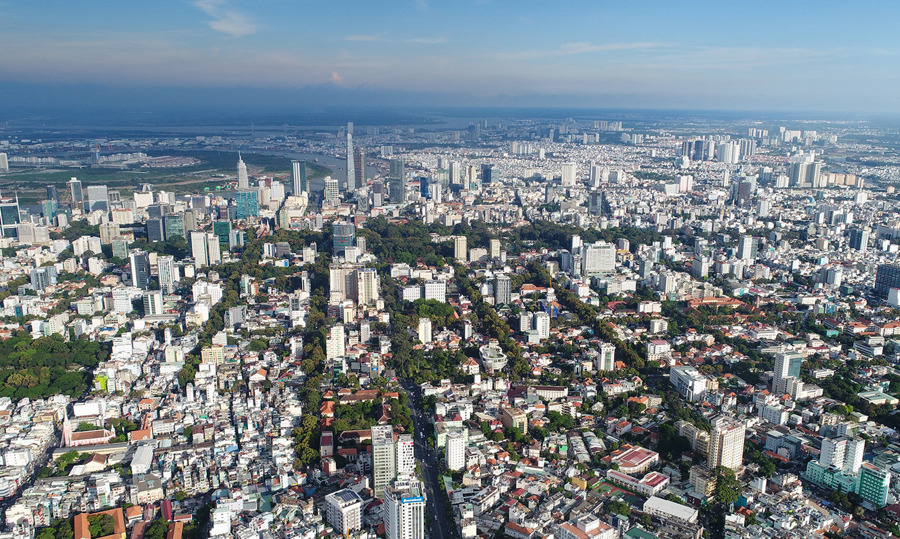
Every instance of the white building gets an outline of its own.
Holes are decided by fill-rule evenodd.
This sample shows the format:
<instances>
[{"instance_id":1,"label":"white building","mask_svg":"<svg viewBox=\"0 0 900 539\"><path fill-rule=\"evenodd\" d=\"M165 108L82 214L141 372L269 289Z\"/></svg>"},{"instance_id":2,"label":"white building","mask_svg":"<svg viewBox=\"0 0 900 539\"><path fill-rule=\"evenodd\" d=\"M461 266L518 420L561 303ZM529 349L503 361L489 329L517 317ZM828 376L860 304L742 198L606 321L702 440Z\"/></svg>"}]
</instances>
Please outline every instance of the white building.
<instances>
[{"instance_id":1,"label":"white building","mask_svg":"<svg viewBox=\"0 0 900 539\"><path fill-rule=\"evenodd\" d=\"M448 469L455 471L465 469L465 461L466 441L465 436L461 429L455 429L447 433L446 446L446 461Z\"/></svg>"},{"instance_id":2,"label":"white building","mask_svg":"<svg viewBox=\"0 0 900 539\"><path fill-rule=\"evenodd\" d=\"M396 467L396 472L398 476L412 476L415 472L415 468L416 464L414 450L414 440L412 434L399 435L395 445Z\"/></svg>"},{"instance_id":3,"label":"white building","mask_svg":"<svg viewBox=\"0 0 900 539\"><path fill-rule=\"evenodd\" d=\"M547 312L540 311L533 314L533 329L537 332L539 339L545 339L549 338L550 330L550 316Z\"/></svg>"},{"instance_id":4,"label":"white building","mask_svg":"<svg viewBox=\"0 0 900 539\"><path fill-rule=\"evenodd\" d=\"M723 466L735 470L741 468L744 447L746 427L742 422L726 417L720 417L713 422L713 429L710 435L710 446L708 458L708 466L711 470L718 466Z\"/></svg>"},{"instance_id":5,"label":"white building","mask_svg":"<svg viewBox=\"0 0 900 539\"><path fill-rule=\"evenodd\" d=\"M395 447L392 425L384 425L382 426L373 426L371 430L372 438L372 458L373 490L375 497L383 497L385 488L397 477Z\"/></svg>"},{"instance_id":6,"label":"white building","mask_svg":"<svg viewBox=\"0 0 900 539\"><path fill-rule=\"evenodd\" d=\"M355 491L348 489L341 489L326 496L326 517L328 522L332 527L337 535L346 536L349 532L361 529L362 518L362 499Z\"/></svg>"},{"instance_id":7,"label":"white building","mask_svg":"<svg viewBox=\"0 0 900 539\"><path fill-rule=\"evenodd\" d=\"M425 539L425 519L426 495L421 483L418 479L412 479L395 481L393 485L384 489L384 497L385 507L384 516L385 530L387 539Z\"/></svg>"},{"instance_id":8,"label":"white building","mask_svg":"<svg viewBox=\"0 0 900 539\"><path fill-rule=\"evenodd\" d=\"M425 317L419 318L418 327L418 337L420 342L427 344L432 342L432 323L430 319Z\"/></svg>"},{"instance_id":9,"label":"white building","mask_svg":"<svg viewBox=\"0 0 900 539\"><path fill-rule=\"evenodd\" d=\"M615 357L616 347L612 343L600 343L599 352L594 361L595 370L600 371L615 371Z\"/></svg>"}]
</instances>

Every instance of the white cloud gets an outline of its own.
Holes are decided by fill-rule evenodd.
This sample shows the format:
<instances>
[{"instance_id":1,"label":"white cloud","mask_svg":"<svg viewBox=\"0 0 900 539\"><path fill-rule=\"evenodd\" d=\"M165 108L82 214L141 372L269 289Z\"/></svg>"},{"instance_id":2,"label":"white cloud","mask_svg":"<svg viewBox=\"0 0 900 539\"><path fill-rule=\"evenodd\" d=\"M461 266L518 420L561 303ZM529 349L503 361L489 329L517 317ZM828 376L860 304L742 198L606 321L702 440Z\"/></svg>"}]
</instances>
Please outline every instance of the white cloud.
<instances>
[{"instance_id":1,"label":"white cloud","mask_svg":"<svg viewBox=\"0 0 900 539\"><path fill-rule=\"evenodd\" d=\"M259 29L258 25L245 15L239 12L229 8L225 0L197 0L194 4L212 18L208 22L209 27L214 30L236 37L243 37L257 32Z\"/></svg>"}]
</instances>

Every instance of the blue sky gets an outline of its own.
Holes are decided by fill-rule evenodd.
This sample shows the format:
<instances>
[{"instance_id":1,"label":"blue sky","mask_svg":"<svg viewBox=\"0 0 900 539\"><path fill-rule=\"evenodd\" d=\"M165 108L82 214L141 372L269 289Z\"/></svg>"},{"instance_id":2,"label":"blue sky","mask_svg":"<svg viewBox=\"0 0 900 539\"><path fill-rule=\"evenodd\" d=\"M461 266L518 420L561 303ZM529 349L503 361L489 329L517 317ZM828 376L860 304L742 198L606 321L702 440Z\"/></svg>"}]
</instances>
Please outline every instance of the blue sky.
<instances>
[{"instance_id":1,"label":"blue sky","mask_svg":"<svg viewBox=\"0 0 900 539\"><path fill-rule=\"evenodd\" d=\"M508 96L529 96L544 105L625 106L790 110L900 111L900 33L896 29L900 5L893 2L835 2L611 1L570 2L465 0L452 1L216 0L131 2L59 1L24 2L0 0L0 82L47 86L88 83L106 86L197 88L241 87L285 89L334 84L349 90L405 91L433 97L435 104L464 97L474 104L502 102Z\"/></svg>"}]
</instances>

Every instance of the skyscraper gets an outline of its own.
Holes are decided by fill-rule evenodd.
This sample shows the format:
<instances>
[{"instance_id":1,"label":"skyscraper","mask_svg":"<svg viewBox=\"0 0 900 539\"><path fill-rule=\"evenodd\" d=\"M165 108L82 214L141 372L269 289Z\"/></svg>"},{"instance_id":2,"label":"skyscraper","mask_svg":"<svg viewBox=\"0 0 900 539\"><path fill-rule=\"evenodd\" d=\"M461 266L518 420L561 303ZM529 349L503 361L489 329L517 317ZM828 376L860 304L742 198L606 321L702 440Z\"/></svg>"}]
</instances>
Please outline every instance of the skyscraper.
<instances>
[{"instance_id":1,"label":"skyscraper","mask_svg":"<svg viewBox=\"0 0 900 539\"><path fill-rule=\"evenodd\" d=\"M406 177L405 165L402 159L392 159L390 162L390 175L388 181L389 189L390 203L395 204L403 204L406 200L406 194L408 185L408 181Z\"/></svg>"},{"instance_id":2,"label":"skyscraper","mask_svg":"<svg viewBox=\"0 0 900 539\"><path fill-rule=\"evenodd\" d=\"M900 288L900 265L890 264L880 264L877 269L874 291L878 295L886 298L892 288Z\"/></svg>"},{"instance_id":3,"label":"skyscraper","mask_svg":"<svg viewBox=\"0 0 900 539\"><path fill-rule=\"evenodd\" d=\"M804 360L804 355L796 352L785 352L776 355L773 382L773 392L783 395L787 390L787 383L789 379L799 379L802 364Z\"/></svg>"},{"instance_id":4,"label":"skyscraper","mask_svg":"<svg viewBox=\"0 0 900 539\"><path fill-rule=\"evenodd\" d=\"M337 179L331 178L330 176L325 178L324 183L324 199L328 201L329 200L340 200L339 183Z\"/></svg>"},{"instance_id":5,"label":"skyscraper","mask_svg":"<svg viewBox=\"0 0 900 539\"><path fill-rule=\"evenodd\" d=\"M449 470L455 471L462 470L465 466L465 435L462 429L454 429L447 433L446 444L446 463Z\"/></svg>"},{"instance_id":6,"label":"skyscraper","mask_svg":"<svg viewBox=\"0 0 900 539\"><path fill-rule=\"evenodd\" d=\"M72 201L72 208L82 210L84 209L84 201L82 183L74 177L68 182Z\"/></svg>"},{"instance_id":7,"label":"skyscraper","mask_svg":"<svg viewBox=\"0 0 900 539\"><path fill-rule=\"evenodd\" d=\"M49 185L46 187L47 195L47 199L54 202L58 207L59 203L59 195L57 186L53 185Z\"/></svg>"},{"instance_id":8,"label":"skyscraper","mask_svg":"<svg viewBox=\"0 0 900 539\"><path fill-rule=\"evenodd\" d=\"M109 196L107 186L103 185L94 185L92 186L88 186L87 191L88 204L87 210L91 212L96 211L109 211Z\"/></svg>"},{"instance_id":9,"label":"skyscraper","mask_svg":"<svg viewBox=\"0 0 900 539\"><path fill-rule=\"evenodd\" d=\"M391 425L372 426L371 432L372 438L372 453L373 487L375 497L382 498L385 494L385 489L396 476L396 461L393 429Z\"/></svg>"},{"instance_id":10,"label":"skyscraper","mask_svg":"<svg viewBox=\"0 0 900 539\"><path fill-rule=\"evenodd\" d=\"M713 422L713 428L710 438L710 447L708 457L708 465L710 469L721 466L736 470L741 467L745 437L745 425L741 422L725 417L721 417Z\"/></svg>"},{"instance_id":11,"label":"skyscraper","mask_svg":"<svg viewBox=\"0 0 900 539\"><path fill-rule=\"evenodd\" d=\"M198 268L205 266L211 266L219 262L221 257L219 238L216 234L199 231L191 231L190 238L191 249L195 267Z\"/></svg>"},{"instance_id":12,"label":"skyscraper","mask_svg":"<svg viewBox=\"0 0 900 539\"><path fill-rule=\"evenodd\" d=\"M133 286L145 290L149 288L150 272L150 267L149 254L141 250L136 250L130 254L131 275Z\"/></svg>"},{"instance_id":13,"label":"skyscraper","mask_svg":"<svg viewBox=\"0 0 900 539\"><path fill-rule=\"evenodd\" d=\"M481 167L482 184L486 185L493 182L493 165L489 164L482 164Z\"/></svg>"},{"instance_id":14,"label":"skyscraper","mask_svg":"<svg viewBox=\"0 0 900 539\"><path fill-rule=\"evenodd\" d=\"M174 256L158 256L158 269L160 288L167 293L173 293L175 285L180 279L178 267L175 264Z\"/></svg>"},{"instance_id":15,"label":"skyscraper","mask_svg":"<svg viewBox=\"0 0 900 539\"><path fill-rule=\"evenodd\" d=\"M750 235L746 235L742 237L738 247L738 257L742 260L755 260L757 253L758 246L757 248L758 239Z\"/></svg>"},{"instance_id":16,"label":"skyscraper","mask_svg":"<svg viewBox=\"0 0 900 539\"><path fill-rule=\"evenodd\" d=\"M237 189L249 189L249 180L248 173L246 165L243 161L239 151L239 159L237 165Z\"/></svg>"},{"instance_id":17,"label":"skyscraper","mask_svg":"<svg viewBox=\"0 0 900 539\"><path fill-rule=\"evenodd\" d=\"M366 187L366 153L365 148L360 147L356 147L354 151L354 166L356 178L355 184L357 188Z\"/></svg>"},{"instance_id":18,"label":"skyscraper","mask_svg":"<svg viewBox=\"0 0 900 539\"><path fill-rule=\"evenodd\" d=\"M571 187L575 185L576 181L577 171L576 164L571 162L565 162L562 165L561 186L566 187Z\"/></svg>"},{"instance_id":19,"label":"skyscraper","mask_svg":"<svg viewBox=\"0 0 900 539\"><path fill-rule=\"evenodd\" d=\"M454 236L454 256L458 261L463 262L467 262L467 240L466 236Z\"/></svg>"},{"instance_id":20,"label":"skyscraper","mask_svg":"<svg viewBox=\"0 0 900 539\"><path fill-rule=\"evenodd\" d=\"M504 274L500 274L495 277L494 287L495 303L497 305L507 305L511 303L511 281L508 275Z\"/></svg>"},{"instance_id":21,"label":"skyscraper","mask_svg":"<svg viewBox=\"0 0 900 539\"><path fill-rule=\"evenodd\" d=\"M236 219L247 219L251 217L257 217L259 214L259 194L257 190L249 189L242 189L235 192L236 214Z\"/></svg>"},{"instance_id":22,"label":"skyscraper","mask_svg":"<svg viewBox=\"0 0 900 539\"><path fill-rule=\"evenodd\" d=\"M355 240L356 228L353 223L342 221L333 222L332 229L333 256L343 256L345 249L355 245Z\"/></svg>"},{"instance_id":23,"label":"skyscraper","mask_svg":"<svg viewBox=\"0 0 900 539\"><path fill-rule=\"evenodd\" d=\"M869 232L862 228L850 228L849 245L851 249L864 253L867 251L869 236Z\"/></svg>"},{"instance_id":24,"label":"skyscraper","mask_svg":"<svg viewBox=\"0 0 900 539\"><path fill-rule=\"evenodd\" d=\"M411 476L415 473L415 468L416 464L414 451L415 445L412 434L403 434L398 436L395 446L396 460L396 472L398 477Z\"/></svg>"},{"instance_id":25,"label":"skyscraper","mask_svg":"<svg viewBox=\"0 0 900 539\"><path fill-rule=\"evenodd\" d=\"M385 511L384 515L385 531L387 539L425 539L425 511L427 499L425 492L419 479L411 478L396 481L384 490Z\"/></svg>"},{"instance_id":26,"label":"skyscraper","mask_svg":"<svg viewBox=\"0 0 900 539\"><path fill-rule=\"evenodd\" d=\"M356 177L354 157L353 144L352 140L353 124L352 122L348 122L347 127L346 139L347 147L346 163L347 181L347 191L353 191L356 187Z\"/></svg>"},{"instance_id":27,"label":"skyscraper","mask_svg":"<svg viewBox=\"0 0 900 539\"><path fill-rule=\"evenodd\" d=\"M308 192L306 161L302 161L292 160L292 183L293 189L292 194L298 196L303 192Z\"/></svg>"}]
</instances>

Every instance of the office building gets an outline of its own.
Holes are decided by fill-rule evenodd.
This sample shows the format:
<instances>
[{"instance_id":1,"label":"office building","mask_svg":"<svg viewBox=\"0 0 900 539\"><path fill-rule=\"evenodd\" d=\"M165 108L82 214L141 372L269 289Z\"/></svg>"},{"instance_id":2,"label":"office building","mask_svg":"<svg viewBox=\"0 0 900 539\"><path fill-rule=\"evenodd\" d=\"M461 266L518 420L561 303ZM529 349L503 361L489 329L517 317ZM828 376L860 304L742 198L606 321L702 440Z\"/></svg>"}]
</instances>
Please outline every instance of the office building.
<instances>
[{"instance_id":1,"label":"office building","mask_svg":"<svg viewBox=\"0 0 900 539\"><path fill-rule=\"evenodd\" d=\"M425 527L426 495L420 480L415 478L398 480L384 490L384 501L385 505L384 518L386 539L425 539Z\"/></svg>"},{"instance_id":2,"label":"office building","mask_svg":"<svg viewBox=\"0 0 900 539\"><path fill-rule=\"evenodd\" d=\"M119 225L115 223L103 223L99 225L99 234L101 245L111 245L113 239L121 235Z\"/></svg>"},{"instance_id":3,"label":"office building","mask_svg":"<svg viewBox=\"0 0 900 539\"><path fill-rule=\"evenodd\" d=\"M221 255L219 238L216 234L199 231L191 231L190 238L191 249L195 267L200 268L204 266L211 266L217 264L221 259Z\"/></svg>"},{"instance_id":4,"label":"office building","mask_svg":"<svg viewBox=\"0 0 900 539\"><path fill-rule=\"evenodd\" d=\"M353 127L352 121L347 124L346 141L346 162L347 184L347 190L352 191L356 189L356 178L354 152L352 139Z\"/></svg>"},{"instance_id":5,"label":"office building","mask_svg":"<svg viewBox=\"0 0 900 539\"><path fill-rule=\"evenodd\" d=\"M18 236L17 230L18 226L21 222L20 217L20 210L17 196L14 198L0 198L0 229L2 229L2 237L15 238Z\"/></svg>"},{"instance_id":6,"label":"office building","mask_svg":"<svg viewBox=\"0 0 900 539\"><path fill-rule=\"evenodd\" d=\"M326 337L326 359L330 361L336 359L344 357L346 354L346 347L345 328L343 324L337 324L332 326Z\"/></svg>"},{"instance_id":7,"label":"office building","mask_svg":"<svg viewBox=\"0 0 900 539\"><path fill-rule=\"evenodd\" d=\"M235 194L236 211L235 216L236 219L247 219L259 216L259 192L256 190L247 189L245 190L238 190Z\"/></svg>"},{"instance_id":8,"label":"office building","mask_svg":"<svg viewBox=\"0 0 900 539\"><path fill-rule=\"evenodd\" d=\"M384 497L386 488L396 477L396 460L393 427L389 425L380 425L371 427L372 443L372 457L373 491L376 498Z\"/></svg>"},{"instance_id":9,"label":"office building","mask_svg":"<svg viewBox=\"0 0 900 539\"><path fill-rule=\"evenodd\" d=\"M1 171L5 172L9 170L8 159L7 153L3 152L4 153L0 153L0 171Z\"/></svg>"},{"instance_id":10,"label":"office building","mask_svg":"<svg viewBox=\"0 0 900 539\"><path fill-rule=\"evenodd\" d=\"M607 273L611 273L615 271L616 257L616 248L613 244L601 241L580 247L583 267L583 275L592 277Z\"/></svg>"},{"instance_id":11,"label":"office building","mask_svg":"<svg viewBox=\"0 0 900 539\"><path fill-rule=\"evenodd\" d=\"M713 469L720 465L737 471L741 466L744 447L746 427L743 423L727 417L721 417L713 422L713 429L710 435L710 446L708 458L708 468Z\"/></svg>"},{"instance_id":12,"label":"office building","mask_svg":"<svg viewBox=\"0 0 900 539\"><path fill-rule=\"evenodd\" d=\"M59 195L57 186L53 185L48 185L46 188L47 200L55 202L58 207L60 201L59 199Z\"/></svg>"},{"instance_id":13,"label":"office building","mask_svg":"<svg viewBox=\"0 0 900 539\"><path fill-rule=\"evenodd\" d=\"M388 181L389 195L391 204L402 204L406 202L406 195L408 187L408 180L406 176L405 165L403 159L390 159L390 173Z\"/></svg>"},{"instance_id":14,"label":"office building","mask_svg":"<svg viewBox=\"0 0 900 539\"><path fill-rule=\"evenodd\" d=\"M861 228L852 228L849 232L849 248L864 253L867 251L869 239L869 231Z\"/></svg>"},{"instance_id":15,"label":"office building","mask_svg":"<svg viewBox=\"0 0 900 539\"><path fill-rule=\"evenodd\" d=\"M147 238L149 242L153 242L166 241L165 231L164 218L153 218L146 221Z\"/></svg>"},{"instance_id":16,"label":"office building","mask_svg":"<svg viewBox=\"0 0 900 539\"><path fill-rule=\"evenodd\" d=\"M449 181L449 185L457 185L462 183L461 165L458 161L453 161L449 163L448 169Z\"/></svg>"},{"instance_id":17,"label":"office building","mask_svg":"<svg viewBox=\"0 0 900 539\"><path fill-rule=\"evenodd\" d=\"M70 191L70 195L72 202L72 209L84 210L84 199L82 185L82 183L73 176L68 183Z\"/></svg>"},{"instance_id":18,"label":"office building","mask_svg":"<svg viewBox=\"0 0 900 539\"><path fill-rule=\"evenodd\" d=\"M249 189L249 179L248 174L247 167L242 158L239 151L239 157L237 165L237 190L245 190Z\"/></svg>"},{"instance_id":19,"label":"office building","mask_svg":"<svg viewBox=\"0 0 900 539\"><path fill-rule=\"evenodd\" d=\"M109 201L109 195L107 186L103 185L93 185L87 187L87 199L88 197L87 209L89 212L98 211L108 212L110 208Z\"/></svg>"},{"instance_id":20,"label":"office building","mask_svg":"<svg viewBox=\"0 0 900 539\"><path fill-rule=\"evenodd\" d=\"M446 464L448 469L454 471L465 469L465 462L466 439L463 429L454 429L447 433L446 444Z\"/></svg>"},{"instance_id":21,"label":"office building","mask_svg":"<svg viewBox=\"0 0 900 539\"><path fill-rule=\"evenodd\" d=\"M333 254L335 257L344 255L346 249L355 245L356 229L353 223L342 221L337 221L332 226L332 234Z\"/></svg>"},{"instance_id":22,"label":"office building","mask_svg":"<svg viewBox=\"0 0 900 539\"><path fill-rule=\"evenodd\" d=\"M481 177L483 185L491 184L494 180L494 174L493 165L489 164L481 164Z\"/></svg>"},{"instance_id":23,"label":"office building","mask_svg":"<svg viewBox=\"0 0 900 539\"><path fill-rule=\"evenodd\" d=\"M509 276L505 274L499 274L495 277L494 284L495 305L506 305L510 304L512 300L511 295L511 281Z\"/></svg>"},{"instance_id":24,"label":"office building","mask_svg":"<svg viewBox=\"0 0 900 539\"><path fill-rule=\"evenodd\" d=\"M328 524L334 529L334 535L345 537L351 532L360 530L362 527L362 511L363 501L359 495L355 491L345 488L329 494L325 497L326 509L326 517Z\"/></svg>"},{"instance_id":25,"label":"office building","mask_svg":"<svg viewBox=\"0 0 900 539\"><path fill-rule=\"evenodd\" d=\"M528 428L528 424L527 415L521 409L502 407L500 411L500 419L505 428L517 428L523 435L527 434Z\"/></svg>"},{"instance_id":26,"label":"office building","mask_svg":"<svg viewBox=\"0 0 900 539\"><path fill-rule=\"evenodd\" d=\"M742 260L755 260L757 253L757 247L758 239L752 236L746 235L741 238L739 245L737 257Z\"/></svg>"},{"instance_id":27,"label":"office building","mask_svg":"<svg viewBox=\"0 0 900 539\"><path fill-rule=\"evenodd\" d=\"M149 253L141 250L137 250L131 253L130 258L132 285L143 290L147 290L149 286L150 276L150 266Z\"/></svg>"},{"instance_id":28,"label":"office building","mask_svg":"<svg viewBox=\"0 0 900 539\"><path fill-rule=\"evenodd\" d=\"M324 190L323 192L324 200L329 201L336 201L340 199L339 184L338 180L329 176L325 178L324 183Z\"/></svg>"},{"instance_id":29,"label":"office building","mask_svg":"<svg viewBox=\"0 0 900 539\"><path fill-rule=\"evenodd\" d=\"M160 288L166 293L170 294L174 292L175 286L180 279L179 268L175 264L175 260L173 256L159 256L157 259L159 280Z\"/></svg>"},{"instance_id":30,"label":"office building","mask_svg":"<svg viewBox=\"0 0 900 539\"><path fill-rule=\"evenodd\" d=\"M460 262L465 262L468 260L467 255L467 238L464 236L454 236L454 257Z\"/></svg>"},{"instance_id":31,"label":"office building","mask_svg":"<svg viewBox=\"0 0 900 539\"><path fill-rule=\"evenodd\" d=\"M354 148L354 168L356 179L355 184L356 188L366 187L366 153L365 148L359 147Z\"/></svg>"},{"instance_id":32,"label":"office building","mask_svg":"<svg viewBox=\"0 0 900 539\"><path fill-rule=\"evenodd\" d=\"M415 443L412 434L403 434L398 436L395 446L396 464L396 472L398 477L411 476L415 474L416 461L415 456Z\"/></svg>"},{"instance_id":33,"label":"office building","mask_svg":"<svg viewBox=\"0 0 900 539\"><path fill-rule=\"evenodd\" d=\"M230 221L226 220L214 220L212 226L212 232L218 236L220 245L223 248L228 249L230 246L230 235L232 231L232 226Z\"/></svg>"},{"instance_id":34,"label":"office building","mask_svg":"<svg viewBox=\"0 0 900 539\"><path fill-rule=\"evenodd\" d=\"M788 380L800 378L801 367L805 357L803 354L795 352L776 353L773 381L773 393L782 394L787 392Z\"/></svg>"},{"instance_id":35,"label":"office building","mask_svg":"<svg viewBox=\"0 0 900 539\"><path fill-rule=\"evenodd\" d=\"M163 294L161 290L148 290L143 293L143 312L144 316L159 316L164 313L163 306Z\"/></svg>"},{"instance_id":36,"label":"office building","mask_svg":"<svg viewBox=\"0 0 900 539\"><path fill-rule=\"evenodd\" d=\"M307 165L305 161L292 160L292 194L296 196L300 196L300 193L308 192L307 173Z\"/></svg>"},{"instance_id":37,"label":"office building","mask_svg":"<svg viewBox=\"0 0 900 539\"><path fill-rule=\"evenodd\" d=\"M164 217L165 231L165 236L167 240L179 237L186 240L185 229L185 214L169 214Z\"/></svg>"}]
</instances>

